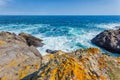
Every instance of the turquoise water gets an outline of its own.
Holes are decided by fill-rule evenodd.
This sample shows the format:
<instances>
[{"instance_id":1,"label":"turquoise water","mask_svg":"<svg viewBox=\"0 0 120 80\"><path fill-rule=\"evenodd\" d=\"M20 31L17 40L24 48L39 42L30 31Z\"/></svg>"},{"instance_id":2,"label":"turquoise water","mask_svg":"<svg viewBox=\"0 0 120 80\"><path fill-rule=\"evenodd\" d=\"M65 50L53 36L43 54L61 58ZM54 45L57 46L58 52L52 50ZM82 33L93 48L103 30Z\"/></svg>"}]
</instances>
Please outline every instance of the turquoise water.
<instances>
[{"instance_id":1,"label":"turquoise water","mask_svg":"<svg viewBox=\"0 0 120 80\"><path fill-rule=\"evenodd\" d=\"M112 29L116 29L115 25L116 26L120 26L120 16L0 16L0 31L6 31L13 32L17 34L18 34L21 32L25 32L33 35L39 38L43 39L43 43L46 44L42 47L37 49L44 55L46 54L46 49L57 50L62 50L66 52L69 52L78 49L83 48L96 47L98 47L91 43L91 39L95 37L96 35L105 30ZM114 56L117 55L118 57L118 54L114 54ZM104 49L100 49L103 51L104 53Z\"/></svg>"}]
</instances>

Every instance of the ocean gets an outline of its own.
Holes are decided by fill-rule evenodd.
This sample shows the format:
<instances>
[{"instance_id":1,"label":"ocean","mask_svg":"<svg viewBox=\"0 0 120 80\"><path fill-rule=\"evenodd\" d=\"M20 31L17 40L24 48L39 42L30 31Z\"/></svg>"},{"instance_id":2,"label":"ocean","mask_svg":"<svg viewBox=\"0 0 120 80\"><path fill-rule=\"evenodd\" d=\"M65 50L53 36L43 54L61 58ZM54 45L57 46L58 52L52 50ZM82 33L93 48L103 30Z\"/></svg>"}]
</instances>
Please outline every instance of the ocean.
<instances>
[{"instance_id":1,"label":"ocean","mask_svg":"<svg viewBox=\"0 0 120 80\"><path fill-rule=\"evenodd\" d=\"M39 38L43 40L44 45L45 44L43 47L39 47L38 49L42 55L45 55L46 53L46 49L57 50L62 50L66 52L70 52L81 48L97 47L97 46L91 43L91 39L95 37L96 35L105 30L114 29L116 29L115 25L116 26L120 26L120 16L0 16L0 31L6 31L13 32L17 34L21 33L22 32L28 33ZM105 53L107 53L114 56L120 56L119 54L112 54L108 52L107 52L103 49L99 48Z\"/></svg>"}]
</instances>

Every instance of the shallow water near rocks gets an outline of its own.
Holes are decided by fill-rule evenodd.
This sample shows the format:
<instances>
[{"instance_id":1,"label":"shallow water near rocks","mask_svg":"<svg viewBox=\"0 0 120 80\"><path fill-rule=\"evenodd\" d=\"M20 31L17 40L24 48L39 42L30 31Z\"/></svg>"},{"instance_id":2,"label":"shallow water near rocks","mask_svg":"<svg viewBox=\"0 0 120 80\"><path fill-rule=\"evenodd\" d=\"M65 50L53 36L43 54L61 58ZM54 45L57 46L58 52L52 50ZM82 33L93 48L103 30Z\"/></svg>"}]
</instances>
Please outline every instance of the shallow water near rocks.
<instances>
[{"instance_id":1,"label":"shallow water near rocks","mask_svg":"<svg viewBox=\"0 0 120 80\"><path fill-rule=\"evenodd\" d=\"M115 25L116 26L120 26L120 16L0 16L0 31L6 31L13 32L17 34L21 32L25 32L42 39L44 44L46 44L42 47L39 47L38 49L42 55L45 55L46 53L46 49L57 50L62 50L66 52L69 52L78 49L83 48L96 47L98 47L91 43L91 39L95 37L96 35L105 30L112 29L116 29ZM119 54L112 54L112 56L120 56ZM107 52L105 51L101 49L103 52ZM108 54L111 55L111 53Z\"/></svg>"}]
</instances>

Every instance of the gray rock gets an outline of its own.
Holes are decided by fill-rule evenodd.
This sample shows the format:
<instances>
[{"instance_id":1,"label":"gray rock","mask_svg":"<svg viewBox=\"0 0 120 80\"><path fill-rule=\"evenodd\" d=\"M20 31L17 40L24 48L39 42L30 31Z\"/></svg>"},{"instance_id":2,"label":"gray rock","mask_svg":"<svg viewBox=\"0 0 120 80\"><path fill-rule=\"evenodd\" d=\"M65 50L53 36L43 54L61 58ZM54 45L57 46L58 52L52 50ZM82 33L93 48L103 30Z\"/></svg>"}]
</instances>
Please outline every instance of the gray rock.
<instances>
[{"instance_id":1,"label":"gray rock","mask_svg":"<svg viewBox=\"0 0 120 80\"><path fill-rule=\"evenodd\" d=\"M25 39L27 44L30 46L32 46L32 45L36 47L41 47L45 44L42 43L42 40L29 34L24 33L20 33L19 36L24 38Z\"/></svg>"},{"instance_id":2,"label":"gray rock","mask_svg":"<svg viewBox=\"0 0 120 80\"><path fill-rule=\"evenodd\" d=\"M120 29L116 30L106 30L97 35L96 37L91 40L91 42L102 48L103 48L111 52L116 53L120 53Z\"/></svg>"},{"instance_id":3,"label":"gray rock","mask_svg":"<svg viewBox=\"0 0 120 80\"><path fill-rule=\"evenodd\" d=\"M20 80L29 75L32 74L38 70L39 70L40 67L42 62L42 57L35 47L33 46L28 46L23 38L13 33L5 32L0 32L0 80Z\"/></svg>"}]
</instances>

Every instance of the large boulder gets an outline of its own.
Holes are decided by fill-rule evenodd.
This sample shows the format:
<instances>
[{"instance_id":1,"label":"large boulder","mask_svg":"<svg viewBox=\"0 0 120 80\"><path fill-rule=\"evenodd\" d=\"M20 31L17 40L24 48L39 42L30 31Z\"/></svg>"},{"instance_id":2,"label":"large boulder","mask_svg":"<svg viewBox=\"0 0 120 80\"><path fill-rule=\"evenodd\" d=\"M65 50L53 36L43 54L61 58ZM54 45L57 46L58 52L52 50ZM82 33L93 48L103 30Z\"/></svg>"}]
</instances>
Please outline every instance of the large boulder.
<instances>
[{"instance_id":1,"label":"large boulder","mask_svg":"<svg viewBox=\"0 0 120 80\"><path fill-rule=\"evenodd\" d=\"M100 47L105 49L111 52L116 53L120 53L120 29L116 30L106 30L97 35L96 37L91 40L92 42L93 43Z\"/></svg>"},{"instance_id":2,"label":"large boulder","mask_svg":"<svg viewBox=\"0 0 120 80\"><path fill-rule=\"evenodd\" d=\"M32 45L36 47L41 47L45 44L42 43L42 40L29 34L24 33L20 33L19 36L24 38L25 39L27 44L30 46Z\"/></svg>"},{"instance_id":3,"label":"large boulder","mask_svg":"<svg viewBox=\"0 0 120 80\"><path fill-rule=\"evenodd\" d=\"M5 32L0 32L0 80L19 80L24 79L29 80L29 78L32 78L32 75L36 74L36 73L40 67L41 65L42 57L35 47L34 46L30 46L25 42L24 38L20 37L20 36L13 33Z\"/></svg>"}]
</instances>

